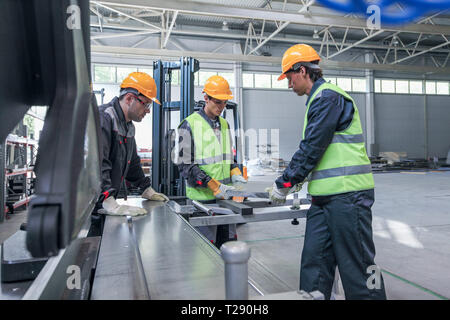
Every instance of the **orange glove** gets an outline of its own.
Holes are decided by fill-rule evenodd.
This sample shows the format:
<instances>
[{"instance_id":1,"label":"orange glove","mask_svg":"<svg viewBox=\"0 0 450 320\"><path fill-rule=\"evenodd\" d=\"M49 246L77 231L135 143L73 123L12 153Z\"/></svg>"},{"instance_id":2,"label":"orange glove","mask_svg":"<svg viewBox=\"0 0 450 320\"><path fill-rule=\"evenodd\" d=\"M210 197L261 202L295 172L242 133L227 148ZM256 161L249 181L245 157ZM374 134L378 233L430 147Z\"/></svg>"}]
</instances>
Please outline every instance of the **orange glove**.
<instances>
[{"instance_id":1,"label":"orange glove","mask_svg":"<svg viewBox=\"0 0 450 320\"><path fill-rule=\"evenodd\" d=\"M214 196L218 199L230 199L231 197L225 193L228 191L236 191L235 187L225 185L216 180L217 179L212 178L208 183L207 185L209 189L213 192Z\"/></svg>"}]
</instances>

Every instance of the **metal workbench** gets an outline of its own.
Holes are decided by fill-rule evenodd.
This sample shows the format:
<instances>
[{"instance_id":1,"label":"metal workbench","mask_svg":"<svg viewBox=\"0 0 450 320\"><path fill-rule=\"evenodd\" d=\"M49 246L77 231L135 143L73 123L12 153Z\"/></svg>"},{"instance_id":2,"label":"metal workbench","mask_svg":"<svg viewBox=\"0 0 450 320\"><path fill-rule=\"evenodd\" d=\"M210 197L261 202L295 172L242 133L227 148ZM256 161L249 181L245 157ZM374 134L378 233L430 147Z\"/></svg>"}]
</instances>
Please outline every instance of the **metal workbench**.
<instances>
[{"instance_id":1,"label":"metal workbench","mask_svg":"<svg viewBox=\"0 0 450 320\"><path fill-rule=\"evenodd\" d=\"M208 243L180 216L174 213L163 204L136 198L128 198L127 204L141 206L148 210L148 215L141 217L133 218L130 227L126 217L107 217L105 223L101 246L92 290L91 299L147 299L149 294L151 299L225 299L224 263L214 247ZM133 243L133 230L142 262L143 271L144 275L140 274L139 265L139 259L134 252ZM249 285L249 295L258 295L257 291Z\"/></svg>"},{"instance_id":2,"label":"metal workbench","mask_svg":"<svg viewBox=\"0 0 450 320\"><path fill-rule=\"evenodd\" d=\"M141 198L128 198L127 204L139 206L148 210L148 214L141 217L136 217L129 221L124 217L107 216L105 223L99 256L90 299L225 299L224 263L217 248L212 245L185 220L182 216L175 213L162 203L145 200ZM291 290L250 259L248 267L249 277L249 298L270 294L284 292Z\"/></svg>"}]
</instances>

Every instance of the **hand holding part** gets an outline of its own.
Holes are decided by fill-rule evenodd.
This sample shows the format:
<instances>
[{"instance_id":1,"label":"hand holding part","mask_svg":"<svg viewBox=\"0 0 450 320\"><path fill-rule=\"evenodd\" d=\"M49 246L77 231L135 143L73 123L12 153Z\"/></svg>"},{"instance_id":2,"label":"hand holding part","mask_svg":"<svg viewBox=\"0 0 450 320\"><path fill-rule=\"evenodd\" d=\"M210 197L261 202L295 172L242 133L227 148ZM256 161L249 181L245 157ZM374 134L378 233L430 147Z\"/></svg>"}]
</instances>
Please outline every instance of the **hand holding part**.
<instances>
[{"instance_id":1,"label":"hand holding part","mask_svg":"<svg viewBox=\"0 0 450 320\"><path fill-rule=\"evenodd\" d=\"M99 210L99 213L111 215L122 216L133 216L144 215L148 212L144 209L139 207L126 205L119 205L114 197L109 197L105 200L104 200L102 205L104 210Z\"/></svg>"},{"instance_id":2,"label":"hand holding part","mask_svg":"<svg viewBox=\"0 0 450 320\"><path fill-rule=\"evenodd\" d=\"M169 198L165 195L163 193L159 193L155 191L152 187L148 187L142 194L142 197L149 200L156 201L169 201Z\"/></svg>"},{"instance_id":3,"label":"hand holding part","mask_svg":"<svg viewBox=\"0 0 450 320\"><path fill-rule=\"evenodd\" d=\"M237 167L230 171L231 175L231 179L233 184L246 184L247 182L247 180L243 177L241 172L239 168Z\"/></svg>"},{"instance_id":4,"label":"hand holding part","mask_svg":"<svg viewBox=\"0 0 450 320\"><path fill-rule=\"evenodd\" d=\"M218 199L223 199L227 200L231 198L231 196L227 195L227 191L236 191L236 187L226 185L219 182L215 179L211 179L208 183L208 188L213 192L214 196Z\"/></svg>"}]
</instances>

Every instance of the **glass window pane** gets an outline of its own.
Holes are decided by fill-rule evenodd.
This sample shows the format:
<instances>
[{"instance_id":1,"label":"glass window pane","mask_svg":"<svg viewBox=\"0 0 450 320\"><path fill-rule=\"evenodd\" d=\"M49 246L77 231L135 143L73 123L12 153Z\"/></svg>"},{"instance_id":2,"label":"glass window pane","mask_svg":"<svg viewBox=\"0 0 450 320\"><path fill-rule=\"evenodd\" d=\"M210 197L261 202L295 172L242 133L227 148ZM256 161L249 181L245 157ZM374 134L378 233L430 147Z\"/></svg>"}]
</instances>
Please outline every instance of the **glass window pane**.
<instances>
[{"instance_id":1,"label":"glass window pane","mask_svg":"<svg viewBox=\"0 0 450 320\"><path fill-rule=\"evenodd\" d=\"M447 82L437 82L436 85L436 93L438 94L449 95L449 83Z\"/></svg>"},{"instance_id":2,"label":"glass window pane","mask_svg":"<svg viewBox=\"0 0 450 320\"><path fill-rule=\"evenodd\" d=\"M271 88L271 75L269 74L255 74L255 88Z\"/></svg>"},{"instance_id":3,"label":"glass window pane","mask_svg":"<svg viewBox=\"0 0 450 320\"><path fill-rule=\"evenodd\" d=\"M121 83L130 73L138 71L136 67L117 67L117 83Z\"/></svg>"},{"instance_id":4,"label":"glass window pane","mask_svg":"<svg viewBox=\"0 0 450 320\"><path fill-rule=\"evenodd\" d=\"M254 74L252 73L243 73L243 87L246 88L253 88L254 86Z\"/></svg>"},{"instance_id":5,"label":"glass window pane","mask_svg":"<svg viewBox=\"0 0 450 320\"><path fill-rule=\"evenodd\" d=\"M405 80L396 80L396 93L407 94L409 93L409 81Z\"/></svg>"},{"instance_id":6,"label":"glass window pane","mask_svg":"<svg viewBox=\"0 0 450 320\"><path fill-rule=\"evenodd\" d=\"M180 83L180 70L172 70L171 80L171 84L174 85L179 85Z\"/></svg>"},{"instance_id":7,"label":"glass window pane","mask_svg":"<svg viewBox=\"0 0 450 320\"><path fill-rule=\"evenodd\" d=\"M395 93L395 81L393 80L382 80L381 83L381 88L383 93Z\"/></svg>"},{"instance_id":8,"label":"glass window pane","mask_svg":"<svg viewBox=\"0 0 450 320\"><path fill-rule=\"evenodd\" d=\"M436 82L432 81L426 81L426 94L436 94Z\"/></svg>"},{"instance_id":9,"label":"glass window pane","mask_svg":"<svg viewBox=\"0 0 450 320\"><path fill-rule=\"evenodd\" d=\"M352 89L352 82L351 78L337 78L337 86L338 86L345 91L351 91Z\"/></svg>"},{"instance_id":10,"label":"glass window pane","mask_svg":"<svg viewBox=\"0 0 450 320\"><path fill-rule=\"evenodd\" d=\"M235 87L235 83L234 74L233 72L218 72L218 75L221 76L226 79L229 84L230 87Z\"/></svg>"},{"instance_id":11,"label":"glass window pane","mask_svg":"<svg viewBox=\"0 0 450 320\"><path fill-rule=\"evenodd\" d=\"M328 77L324 78L326 81L336 85L336 78L334 77Z\"/></svg>"},{"instance_id":12,"label":"glass window pane","mask_svg":"<svg viewBox=\"0 0 450 320\"><path fill-rule=\"evenodd\" d=\"M139 72L143 72L148 74L149 75L153 77L153 70L154 69L145 67L141 68L139 66L138 70Z\"/></svg>"},{"instance_id":13,"label":"glass window pane","mask_svg":"<svg viewBox=\"0 0 450 320\"><path fill-rule=\"evenodd\" d=\"M195 72L194 75L194 84L195 86L199 86L199 72Z\"/></svg>"},{"instance_id":14,"label":"glass window pane","mask_svg":"<svg viewBox=\"0 0 450 320\"><path fill-rule=\"evenodd\" d=\"M360 78L352 78L352 91L361 92L365 92L367 91L366 84L366 79Z\"/></svg>"},{"instance_id":15,"label":"glass window pane","mask_svg":"<svg viewBox=\"0 0 450 320\"><path fill-rule=\"evenodd\" d=\"M410 81L410 94L422 94L423 92L423 90L422 81Z\"/></svg>"},{"instance_id":16,"label":"glass window pane","mask_svg":"<svg viewBox=\"0 0 450 320\"><path fill-rule=\"evenodd\" d=\"M116 82L116 72L115 67L112 66L96 65L94 67L94 82L101 83L112 83Z\"/></svg>"},{"instance_id":17,"label":"glass window pane","mask_svg":"<svg viewBox=\"0 0 450 320\"><path fill-rule=\"evenodd\" d=\"M288 81L286 78L280 81L278 81L279 74L276 75L272 75L272 88L279 89L288 89Z\"/></svg>"},{"instance_id":18,"label":"glass window pane","mask_svg":"<svg viewBox=\"0 0 450 320\"><path fill-rule=\"evenodd\" d=\"M202 86L205 84L209 77L214 76L212 75L217 75L217 72L211 71L199 71L199 85Z\"/></svg>"},{"instance_id":19,"label":"glass window pane","mask_svg":"<svg viewBox=\"0 0 450 320\"><path fill-rule=\"evenodd\" d=\"M381 80L377 79L375 79L374 85L374 89L376 93L380 93L381 91Z\"/></svg>"}]
</instances>

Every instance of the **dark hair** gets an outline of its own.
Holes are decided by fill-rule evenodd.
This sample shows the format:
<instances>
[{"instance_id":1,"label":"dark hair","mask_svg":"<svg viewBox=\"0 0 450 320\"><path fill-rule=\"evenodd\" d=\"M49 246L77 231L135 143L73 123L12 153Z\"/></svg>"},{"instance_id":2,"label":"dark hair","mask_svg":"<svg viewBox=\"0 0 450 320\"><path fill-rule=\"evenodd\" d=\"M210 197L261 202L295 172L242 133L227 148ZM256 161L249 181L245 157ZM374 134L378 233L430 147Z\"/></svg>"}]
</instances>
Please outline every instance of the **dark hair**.
<instances>
[{"instance_id":1,"label":"dark hair","mask_svg":"<svg viewBox=\"0 0 450 320\"><path fill-rule=\"evenodd\" d=\"M306 66L302 65L305 68L306 72L311 80L312 82L316 82L319 79L323 77L323 74L321 69L316 69L310 68ZM313 64L317 64L318 66L319 61L320 60L318 60L310 62ZM294 72L298 72L300 71L300 67L299 69Z\"/></svg>"},{"instance_id":2,"label":"dark hair","mask_svg":"<svg viewBox=\"0 0 450 320\"><path fill-rule=\"evenodd\" d=\"M121 88L119 96L119 101L122 101L123 99L127 93L131 93L139 97L141 95L138 90L137 90L133 88Z\"/></svg>"}]
</instances>

